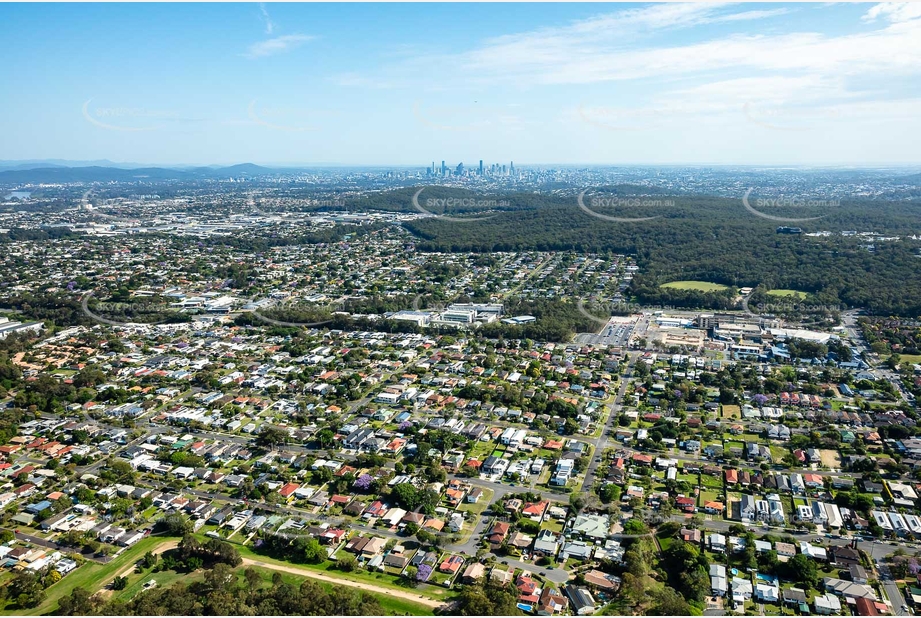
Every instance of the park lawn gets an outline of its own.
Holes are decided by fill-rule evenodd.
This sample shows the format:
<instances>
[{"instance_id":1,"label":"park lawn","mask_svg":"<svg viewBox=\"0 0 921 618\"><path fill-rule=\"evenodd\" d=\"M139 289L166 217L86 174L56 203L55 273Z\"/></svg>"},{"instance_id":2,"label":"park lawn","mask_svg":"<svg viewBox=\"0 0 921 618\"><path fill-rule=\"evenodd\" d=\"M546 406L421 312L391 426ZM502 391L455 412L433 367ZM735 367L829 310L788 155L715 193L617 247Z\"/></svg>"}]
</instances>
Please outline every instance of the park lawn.
<instances>
[{"instance_id":1,"label":"park lawn","mask_svg":"<svg viewBox=\"0 0 921 618\"><path fill-rule=\"evenodd\" d=\"M798 299L804 299L808 296L807 292L791 289L774 289L766 292L767 295L786 298L794 297Z\"/></svg>"},{"instance_id":2,"label":"park lawn","mask_svg":"<svg viewBox=\"0 0 921 618\"><path fill-rule=\"evenodd\" d=\"M676 281L663 284L659 287L687 290L694 290L706 292L721 291L728 289L728 287L724 285L704 281L690 280L685 280L683 281Z\"/></svg>"},{"instance_id":3,"label":"park lawn","mask_svg":"<svg viewBox=\"0 0 921 618\"><path fill-rule=\"evenodd\" d=\"M198 571L193 573L172 571L163 571L155 573L150 569L145 569L140 575L133 571L127 576L128 584L124 590L117 592L117 599L127 602L134 598L138 593L142 591L144 586L148 581L153 580L157 582L157 588L169 587L181 580L185 583L203 579L203 571Z\"/></svg>"},{"instance_id":4,"label":"park lawn","mask_svg":"<svg viewBox=\"0 0 921 618\"><path fill-rule=\"evenodd\" d=\"M432 610L426 606L386 595L371 593L376 597L387 615L432 615ZM298 586L304 581L310 578L256 566L251 566L262 578L266 584L271 584L275 573L280 574L283 582ZM322 586L325 590L330 591L334 588L334 584L315 580L310 580ZM236 572L239 582L244 582L243 577L246 567L239 567Z\"/></svg>"},{"instance_id":5,"label":"park lawn","mask_svg":"<svg viewBox=\"0 0 921 618\"><path fill-rule=\"evenodd\" d=\"M310 571L332 575L340 579L352 581L358 583L369 583L381 587L406 591L405 587L395 582L397 578L380 572L372 573L364 571L343 572L335 569L333 561L326 561L318 565L287 562L254 552L249 546L237 546L241 557L281 566L301 568ZM414 590L435 600L442 600L447 591L438 587L427 587L423 585Z\"/></svg>"},{"instance_id":6,"label":"park lawn","mask_svg":"<svg viewBox=\"0 0 921 618\"><path fill-rule=\"evenodd\" d=\"M203 579L204 571L198 571L190 574L171 571L165 571L158 573L152 573L148 569L144 574L140 575L137 582L131 584L116 597L123 601L129 601L137 594L142 591L144 584L152 579L156 580L159 588L169 587L181 580L186 583ZM238 584L245 584L244 573L247 568L251 568L259 574L264 585L271 585L275 574L279 574L284 582L296 586L309 579L329 592L334 588L334 584L311 579L307 577L257 566L240 566L234 572L237 578ZM431 615L431 608L406 600L370 592L379 602L387 615Z\"/></svg>"},{"instance_id":7,"label":"park lawn","mask_svg":"<svg viewBox=\"0 0 921 618\"><path fill-rule=\"evenodd\" d=\"M899 354L901 364L902 363L917 364L921 363L921 355L915 355Z\"/></svg>"},{"instance_id":8,"label":"park lawn","mask_svg":"<svg viewBox=\"0 0 921 618\"><path fill-rule=\"evenodd\" d=\"M49 613L56 609L60 598L69 595L76 587L82 587L92 592L97 591L98 587L106 582L120 572L127 566L131 565L147 552L166 542L177 540L177 537L159 536L150 536L140 541L107 564L102 564L89 561L72 572L46 590L46 600L37 607L29 610L26 615L41 615Z\"/></svg>"}]
</instances>

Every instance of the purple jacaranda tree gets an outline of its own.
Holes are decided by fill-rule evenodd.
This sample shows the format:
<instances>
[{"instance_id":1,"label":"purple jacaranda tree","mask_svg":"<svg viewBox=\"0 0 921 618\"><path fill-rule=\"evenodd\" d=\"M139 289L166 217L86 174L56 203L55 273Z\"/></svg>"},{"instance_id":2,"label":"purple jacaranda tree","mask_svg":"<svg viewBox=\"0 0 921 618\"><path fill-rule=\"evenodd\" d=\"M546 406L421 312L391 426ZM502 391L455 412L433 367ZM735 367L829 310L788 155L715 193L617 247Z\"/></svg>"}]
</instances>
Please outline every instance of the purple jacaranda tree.
<instances>
[{"instance_id":1,"label":"purple jacaranda tree","mask_svg":"<svg viewBox=\"0 0 921 618\"><path fill-rule=\"evenodd\" d=\"M424 564L420 564L417 572L416 579L423 582L427 581L431 575L433 570L431 565Z\"/></svg>"}]
</instances>

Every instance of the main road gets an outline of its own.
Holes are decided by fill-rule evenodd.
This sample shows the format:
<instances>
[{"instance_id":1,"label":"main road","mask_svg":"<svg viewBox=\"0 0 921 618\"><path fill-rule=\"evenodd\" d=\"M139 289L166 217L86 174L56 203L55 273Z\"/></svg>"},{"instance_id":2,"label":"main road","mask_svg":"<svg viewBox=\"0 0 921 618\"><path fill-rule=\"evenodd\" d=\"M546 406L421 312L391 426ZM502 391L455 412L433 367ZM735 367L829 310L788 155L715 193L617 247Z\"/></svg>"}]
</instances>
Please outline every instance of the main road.
<instances>
[{"instance_id":1,"label":"main road","mask_svg":"<svg viewBox=\"0 0 921 618\"><path fill-rule=\"evenodd\" d=\"M602 451L607 442L608 437L616 425L626 391L633 379L632 375L633 365L635 361L634 357L630 357L629 361L623 372L620 386L611 405L607 420L601 430L600 436L588 442L594 446L594 453L586 471L584 480L580 490L584 493L593 489L595 473L602 460Z\"/></svg>"}]
</instances>

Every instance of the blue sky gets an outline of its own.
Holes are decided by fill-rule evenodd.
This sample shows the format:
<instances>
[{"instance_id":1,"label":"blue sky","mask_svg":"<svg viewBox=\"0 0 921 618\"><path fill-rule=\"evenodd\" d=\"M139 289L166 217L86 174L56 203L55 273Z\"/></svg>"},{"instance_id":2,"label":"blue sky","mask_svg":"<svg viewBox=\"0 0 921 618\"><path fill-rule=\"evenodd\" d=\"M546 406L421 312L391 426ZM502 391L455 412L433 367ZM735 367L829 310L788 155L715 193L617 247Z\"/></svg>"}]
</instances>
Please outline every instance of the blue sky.
<instances>
[{"instance_id":1,"label":"blue sky","mask_svg":"<svg viewBox=\"0 0 921 618\"><path fill-rule=\"evenodd\" d=\"M424 165L437 161L598 164L888 165L918 163L921 132L921 7L917 4L289 4L105 4L0 4L0 23L4 24L0 129L0 159L105 159L155 164L309 163Z\"/></svg>"}]
</instances>

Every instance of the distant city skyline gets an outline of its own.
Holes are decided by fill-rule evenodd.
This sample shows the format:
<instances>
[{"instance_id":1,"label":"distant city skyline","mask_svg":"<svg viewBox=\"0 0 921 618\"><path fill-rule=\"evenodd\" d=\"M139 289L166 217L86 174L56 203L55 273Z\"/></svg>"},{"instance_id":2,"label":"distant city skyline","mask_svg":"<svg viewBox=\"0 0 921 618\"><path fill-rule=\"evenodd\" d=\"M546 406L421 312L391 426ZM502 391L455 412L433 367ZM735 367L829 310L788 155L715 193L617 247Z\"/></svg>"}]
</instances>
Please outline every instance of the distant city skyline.
<instances>
[{"instance_id":1,"label":"distant city skyline","mask_svg":"<svg viewBox=\"0 0 921 618\"><path fill-rule=\"evenodd\" d=\"M921 136L921 5L908 3L810 4L252 4L0 4L0 19L5 23L6 53L0 76L9 87L0 105L0 160L105 160L142 165L230 165L249 162L267 166L440 167L487 173L490 165L622 165L907 166L921 164L915 145Z\"/></svg>"}]
</instances>

